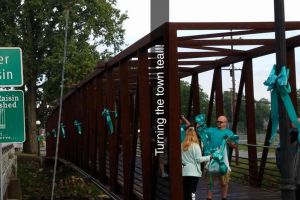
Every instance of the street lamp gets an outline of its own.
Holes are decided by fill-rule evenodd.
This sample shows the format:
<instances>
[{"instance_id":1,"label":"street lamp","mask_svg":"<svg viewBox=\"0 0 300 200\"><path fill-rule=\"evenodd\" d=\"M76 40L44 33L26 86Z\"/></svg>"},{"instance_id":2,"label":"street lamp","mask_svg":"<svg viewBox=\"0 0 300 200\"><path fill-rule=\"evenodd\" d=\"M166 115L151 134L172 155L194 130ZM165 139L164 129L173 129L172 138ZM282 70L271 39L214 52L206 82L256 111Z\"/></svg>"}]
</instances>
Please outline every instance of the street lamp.
<instances>
[{"instance_id":1,"label":"street lamp","mask_svg":"<svg viewBox=\"0 0 300 200\"><path fill-rule=\"evenodd\" d=\"M38 119L36 122L37 130L37 137L38 151L38 156L40 156L40 140L39 142L40 138L40 127L41 123Z\"/></svg>"}]
</instances>

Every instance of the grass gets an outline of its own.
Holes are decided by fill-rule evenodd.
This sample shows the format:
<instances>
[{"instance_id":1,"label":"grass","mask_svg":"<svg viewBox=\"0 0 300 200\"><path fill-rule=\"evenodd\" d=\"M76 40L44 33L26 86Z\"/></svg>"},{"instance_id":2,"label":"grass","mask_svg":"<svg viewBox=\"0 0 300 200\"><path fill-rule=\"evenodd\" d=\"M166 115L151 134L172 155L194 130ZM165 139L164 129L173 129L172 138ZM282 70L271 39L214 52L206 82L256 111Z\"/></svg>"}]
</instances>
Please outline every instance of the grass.
<instances>
[{"instance_id":1,"label":"grass","mask_svg":"<svg viewBox=\"0 0 300 200\"><path fill-rule=\"evenodd\" d=\"M263 178L262 183L262 188L265 189L270 189L274 190L279 188L279 184L280 174L275 162L275 161L276 160L268 159L266 164ZM231 165L232 171L233 172L231 172L233 180L240 183L247 184L249 183L249 163L248 159L240 159L239 165L237 166L236 167L234 160ZM260 162L258 162L258 171L260 166Z\"/></svg>"},{"instance_id":2,"label":"grass","mask_svg":"<svg viewBox=\"0 0 300 200\"><path fill-rule=\"evenodd\" d=\"M22 196L24 200L43 199L50 199L51 195L52 181L52 166L50 167L40 166L40 161L37 156L22 154L18 154L18 177L20 178L22 191ZM56 185L55 190L55 199L88 199L92 200L108 198L101 190L88 180L83 177L70 168L60 165L59 165L57 169Z\"/></svg>"},{"instance_id":3,"label":"grass","mask_svg":"<svg viewBox=\"0 0 300 200\"><path fill-rule=\"evenodd\" d=\"M238 147L238 149L244 151L248 151L248 146L243 144L239 144ZM269 148L269 151L267 152L271 153L275 153L275 149L273 148ZM257 147L257 152L262 152L263 151L263 147ZM262 143L261 145L263 145Z\"/></svg>"}]
</instances>

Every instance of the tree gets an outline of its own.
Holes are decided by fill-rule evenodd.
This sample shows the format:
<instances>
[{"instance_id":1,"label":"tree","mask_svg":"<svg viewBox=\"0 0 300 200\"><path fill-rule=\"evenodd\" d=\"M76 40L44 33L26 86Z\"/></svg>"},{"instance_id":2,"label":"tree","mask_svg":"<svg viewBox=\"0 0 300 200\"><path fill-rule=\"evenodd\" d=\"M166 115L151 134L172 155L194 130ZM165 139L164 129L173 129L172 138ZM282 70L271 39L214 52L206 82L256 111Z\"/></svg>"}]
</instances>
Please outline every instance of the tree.
<instances>
[{"instance_id":1,"label":"tree","mask_svg":"<svg viewBox=\"0 0 300 200\"><path fill-rule=\"evenodd\" d=\"M26 94L25 92L26 110L26 142L24 146L26 152L33 153L37 152L36 128L37 106L40 116L49 112L48 107L53 107L59 93L63 55L64 36L66 9L70 11L68 27L68 49L66 69L66 78L65 83L68 88L76 84L91 71L93 71L98 60L108 57L119 51L124 39L124 30L121 26L128 16L119 11L115 6L117 0L98 0L94 1L70 0L19 0L14 1L6 0L2 0L0 6L0 26L1 30L0 35L0 46L18 46L22 48L23 52L23 59ZM100 55L95 48L100 46L103 49Z\"/></svg>"},{"instance_id":2,"label":"tree","mask_svg":"<svg viewBox=\"0 0 300 200\"><path fill-rule=\"evenodd\" d=\"M188 82L184 81L180 81L180 86L181 112L182 113L186 115L188 114L188 107L189 103L190 93L191 84ZM208 107L208 103L209 101L208 96L203 90L200 85L199 89L200 107L200 112L203 113L207 114ZM195 113L196 115L200 113Z\"/></svg>"},{"instance_id":3,"label":"tree","mask_svg":"<svg viewBox=\"0 0 300 200\"><path fill-rule=\"evenodd\" d=\"M256 117L256 129L258 133L261 132L265 132L267 122L268 122L270 114L270 102L265 98L261 98L260 100L256 102Z\"/></svg>"},{"instance_id":4,"label":"tree","mask_svg":"<svg viewBox=\"0 0 300 200\"><path fill-rule=\"evenodd\" d=\"M229 122L231 125L233 119L232 114L232 91L225 91L223 92L224 110L224 114L226 115ZM238 118L238 127L237 125L238 131L239 133L243 133L245 129L246 121L246 117L245 112L246 114L245 104L245 100L244 102L245 97L243 94ZM234 96L238 96L237 94Z\"/></svg>"},{"instance_id":5,"label":"tree","mask_svg":"<svg viewBox=\"0 0 300 200\"><path fill-rule=\"evenodd\" d=\"M258 133L261 132L265 131L266 125L268 121L270 112L270 103L267 99L263 98L262 98L258 101L256 101L255 106L255 127ZM224 103L224 112L230 122L232 122L232 95L231 91L224 91L223 95ZM245 132L242 130L245 130L246 126L246 117L245 100L244 102L245 96L243 96L240 108L239 116L238 121L238 132Z\"/></svg>"}]
</instances>

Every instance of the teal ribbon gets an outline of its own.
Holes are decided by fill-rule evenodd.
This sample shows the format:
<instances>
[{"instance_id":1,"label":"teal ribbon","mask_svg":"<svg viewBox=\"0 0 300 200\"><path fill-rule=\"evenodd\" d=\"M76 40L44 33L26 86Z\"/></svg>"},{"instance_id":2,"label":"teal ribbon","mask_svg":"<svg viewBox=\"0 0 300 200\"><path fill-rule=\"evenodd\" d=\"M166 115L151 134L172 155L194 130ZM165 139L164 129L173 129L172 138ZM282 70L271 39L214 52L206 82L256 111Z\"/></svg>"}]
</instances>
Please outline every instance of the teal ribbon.
<instances>
[{"instance_id":1,"label":"teal ribbon","mask_svg":"<svg viewBox=\"0 0 300 200\"><path fill-rule=\"evenodd\" d=\"M220 147L221 148L220 151L216 151L218 150L216 149L211 150L209 154L211 154L213 160L209 161L212 162L214 159L218 164L219 162L220 170L221 175L225 175L227 173L228 169L224 162L224 158L223 153L224 155L224 150L226 147L226 142L225 138L224 138ZM212 191L213 187L213 183L212 174L209 174L210 178L210 191Z\"/></svg>"},{"instance_id":2,"label":"teal ribbon","mask_svg":"<svg viewBox=\"0 0 300 200\"><path fill-rule=\"evenodd\" d=\"M288 84L289 73L289 69L287 69L284 65L279 73L280 74L276 75L276 65L274 65L270 74L268 78L264 83L264 85L268 86L268 91L271 91L271 118L272 122L271 137L269 141L271 144L274 139L276 135L276 131L279 123L278 100L278 95L282 100L287 113L292 123L296 126L299 131L300 129L300 124L289 94L291 92L291 88L289 82ZM298 134L298 142L300 142L300 134Z\"/></svg>"},{"instance_id":3,"label":"teal ribbon","mask_svg":"<svg viewBox=\"0 0 300 200\"><path fill-rule=\"evenodd\" d=\"M66 137L65 131L65 127L63 123L61 123L61 131L63 139L67 138Z\"/></svg>"},{"instance_id":4,"label":"teal ribbon","mask_svg":"<svg viewBox=\"0 0 300 200\"><path fill-rule=\"evenodd\" d=\"M81 127L81 123L79 121L75 120L74 122L74 126L75 126L78 134L81 135L82 134Z\"/></svg>"},{"instance_id":5,"label":"teal ribbon","mask_svg":"<svg viewBox=\"0 0 300 200\"><path fill-rule=\"evenodd\" d=\"M113 125L112 120L110 115L110 111L108 109L104 108L104 110L103 110L101 115L106 119L107 125L108 125L110 134L113 134L114 130L113 129Z\"/></svg>"},{"instance_id":6,"label":"teal ribbon","mask_svg":"<svg viewBox=\"0 0 300 200\"><path fill-rule=\"evenodd\" d=\"M56 130L55 129L51 129L53 130L51 131L54 137L55 139L56 137Z\"/></svg>"},{"instance_id":7,"label":"teal ribbon","mask_svg":"<svg viewBox=\"0 0 300 200\"><path fill-rule=\"evenodd\" d=\"M205 150L208 145L208 135L206 131L207 129L206 122L206 118L205 114L200 114L195 117L195 121L199 126L197 128L197 132L199 136L200 137L204 147L204 152Z\"/></svg>"},{"instance_id":8,"label":"teal ribbon","mask_svg":"<svg viewBox=\"0 0 300 200\"><path fill-rule=\"evenodd\" d=\"M43 141L44 137L41 135L37 135L37 139L39 143L40 142Z\"/></svg>"},{"instance_id":9,"label":"teal ribbon","mask_svg":"<svg viewBox=\"0 0 300 200\"><path fill-rule=\"evenodd\" d=\"M236 144L240 143L239 142L239 136L237 135L233 135L227 138L226 139L227 142L232 142Z\"/></svg>"}]
</instances>

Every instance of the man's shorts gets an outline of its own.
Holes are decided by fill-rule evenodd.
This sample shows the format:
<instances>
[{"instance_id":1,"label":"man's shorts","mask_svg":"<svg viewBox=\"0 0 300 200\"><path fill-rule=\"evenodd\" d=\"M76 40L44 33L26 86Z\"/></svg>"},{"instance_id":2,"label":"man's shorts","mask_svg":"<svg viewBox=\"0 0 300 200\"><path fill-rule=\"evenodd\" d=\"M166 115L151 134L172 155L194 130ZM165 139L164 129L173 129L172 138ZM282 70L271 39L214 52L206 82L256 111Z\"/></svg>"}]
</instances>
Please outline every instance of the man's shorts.
<instances>
[{"instance_id":1,"label":"man's shorts","mask_svg":"<svg viewBox=\"0 0 300 200\"><path fill-rule=\"evenodd\" d=\"M230 180L230 172L226 172L228 173L222 176L212 176L213 180L214 181L216 180L214 179L219 179L222 185L228 184ZM208 184L210 184L210 176L207 170L205 170L205 179Z\"/></svg>"}]
</instances>

